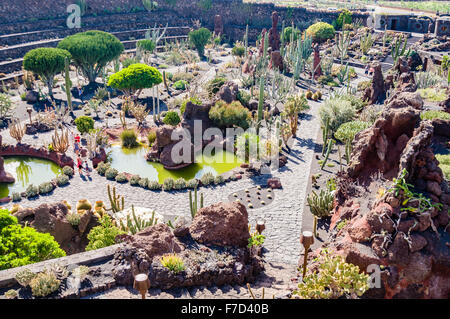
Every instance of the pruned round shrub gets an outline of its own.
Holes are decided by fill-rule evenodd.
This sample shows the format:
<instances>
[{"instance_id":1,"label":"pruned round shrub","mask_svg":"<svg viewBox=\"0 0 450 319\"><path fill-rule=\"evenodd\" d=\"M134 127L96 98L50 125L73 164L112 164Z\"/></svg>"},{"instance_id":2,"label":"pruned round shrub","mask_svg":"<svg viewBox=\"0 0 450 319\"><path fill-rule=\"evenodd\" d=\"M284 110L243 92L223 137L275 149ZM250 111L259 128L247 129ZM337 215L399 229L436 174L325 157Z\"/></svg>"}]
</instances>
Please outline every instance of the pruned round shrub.
<instances>
[{"instance_id":1,"label":"pruned round shrub","mask_svg":"<svg viewBox=\"0 0 450 319\"><path fill-rule=\"evenodd\" d=\"M222 100L220 100L210 109L209 114L210 119L217 125L222 128L232 127L236 126L245 129L249 128L249 121L251 118L251 114L249 110L242 106L241 102L235 101L229 104L228 104Z\"/></svg>"},{"instance_id":2,"label":"pruned round shrub","mask_svg":"<svg viewBox=\"0 0 450 319\"><path fill-rule=\"evenodd\" d=\"M49 182L44 182L39 185L39 194L45 194L49 193L55 189L53 188L55 188L53 184Z\"/></svg>"},{"instance_id":3,"label":"pruned round shrub","mask_svg":"<svg viewBox=\"0 0 450 319\"><path fill-rule=\"evenodd\" d=\"M141 178L138 183L140 187L145 188L147 188L149 183L149 182L148 178Z\"/></svg>"},{"instance_id":4,"label":"pruned round shrub","mask_svg":"<svg viewBox=\"0 0 450 319\"><path fill-rule=\"evenodd\" d=\"M223 184L225 181L223 176L221 175L217 175L214 179L214 184L216 185Z\"/></svg>"},{"instance_id":5,"label":"pruned round shrub","mask_svg":"<svg viewBox=\"0 0 450 319\"><path fill-rule=\"evenodd\" d=\"M87 116L81 116L75 119L75 124L77 127L78 131L82 134L89 133L93 128L94 130L94 121L91 117Z\"/></svg>"},{"instance_id":6,"label":"pruned round shrub","mask_svg":"<svg viewBox=\"0 0 450 319\"><path fill-rule=\"evenodd\" d=\"M36 186L31 184L31 185L28 186L25 191L26 195L27 198L31 198L36 196L39 195L39 188Z\"/></svg>"},{"instance_id":7,"label":"pruned round shrub","mask_svg":"<svg viewBox=\"0 0 450 319\"><path fill-rule=\"evenodd\" d=\"M56 182L58 186L63 186L68 184L69 182L69 177L67 175L63 174L56 177Z\"/></svg>"},{"instance_id":8,"label":"pruned round shrub","mask_svg":"<svg viewBox=\"0 0 450 319\"><path fill-rule=\"evenodd\" d=\"M290 26L285 28L282 33L281 36L285 43L290 43L292 39L295 43L297 41L300 35L300 31L298 28L294 27L294 28Z\"/></svg>"},{"instance_id":9,"label":"pruned round shrub","mask_svg":"<svg viewBox=\"0 0 450 319\"><path fill-rule=\"evenodd\" d=\"M189 37L189 41L194 45L198 53L199 57L204 57L204 50L205 46L208 42L211 36L211 32L208 29L204 28L200 28L200 29L189 32L188 37Z\"/></svg>"},{"instance_id":10,"label":"pruned round shrub","mask_svg":"<svg viewBox=\"0 0 450 319\"><path fill-rule=\"evenodd\" d=\"M109 163L104 163L103 161L99 163L98 163L97 167L97 171L99 175L104 176L107 169L109 169L111 167Z\"/></svg>"},{"instance_id":11,"label":"pruned round shrub","mask_svg":"<svg viewBox=\"0 0 450 319\"><path fill-rule=\"evenodd\" d=\"M69 177L73 177L74 173L74 169L72 167L68 166L64 166L62 170L63 174L67 175Z\"/></svg>"},{"instance_id":12,"label":"pruned round shrub","mask_svg":"<svg viewBox=\"0 0 450 319\"><path fill-rule=\"evenodd\" d=\"M126 148L134 148L138 146L139 146L138 137L136 132L132 129L130 129L122 131L120 138L121 138L122 146Z\"/></svg>"},{"instance_id":13,"label":"pruned round shrub","mask_svg":"<svg viewBox=\"0 0 450 319\"><path fill-rule=\"evenodd\" d=\"M131 176L129 181L130 185L134 186L139 185L140 176L138 175L133 175Z\"/></svg>"},{"instance_id":14,"label":"pruned round shrub","mask_svg":"<svg viewBox=\"0 0 450 319\"><path fill-rule=\"evenodd\" d=\"M95 30L83 32L72 35L65 38L58 44L58 48L69 51L75 64L90 83L94 83L99 74L108 63L119 57L124 50L124 47L118 38L113 35L106 32Z\"/></svg>"},{"instance_id":15,"label":"pruned round shrub","mask_svg":"<svg viewBox=\"0 0 450 319\"><path fill-rule=\"evenodd\" d=\"M165 116L163 120L164 123L168 125L177 126L181 121L181 120L177 112L175 111L168 111Z\"/></svg>"},{"instance_id":16,"label":"pruned round shrub","mask_svg":"<svg viewBox=\"0 0 450 319\"><path fill-rule=\"evenodd\" d=\"M148 189L153 190L161 190L162 186L161 184L160 184L156 181L149 181L148 185Z\"/></svg>"},{"instance_id":17,"label":"pruned round shrub","mask_svg":"<svg viewBox=\"0 0 450 319\"><path fill-rule=\"evenodd\" d=\"M128 179L125 173L120 173L115 177L115 181L119 183L127 183L128 181Z\"/></svg>"},{"instance_id":18,"label":"pruned round shrub","mask_svg":"<svg viewBox=\"0 0 450 319\"><path fill-rule=\"evenodd\" d=\"M335 30L333 26L327 23L323 22L317 22L309 27L306 31L307 36L312 36L314 41L317 42L321 42L334 38L335 34Z\"/></svg>"},{"instance_id":19,"label":"pruned round shrub","mask_svg":"<svg viewBox=\"0 0 450 319\"><path fill-rule=\"evenodd\" d=\"M184 90L182 91L186 90L186 88L188 84L188 82L184 80L180 80L173 83L173 85L174 89L179 90Z\"/></svg>"},{"instance_id":20,"label":"pruned round shrub","mask_svg":"<svg viewBox=\"0 0 450 319\"><path fill-rule=\"evenodd\" d=\"M8 269L42 261L48 259L62 257L66 255L64 251L60 249L59 245L49 233L41 233L30 227L23 227L18 224L17 218L11 215L8 210L2 209L0 212L0 270Z\"/></svg>"},{"instance_id":21,"label":"pruned round shrub","mask_svg":"<svg viewBox=\"0 0 450 319\"><path fill-rule=\"evenodd\" d=\"M140 91L146 88L151 88L155 85L162 83L162 76L160 72L155 68L145 64L137 63L131 65L124 69L110 76L108 81L108 85L116 89L123 91L125 95L129 96L137 93L137 97L139 95Z\"/></svg>"},{"instance_id":22,"label":"pruned round shrub","mask_svg":"<svg viewBox=\"0 0 450 319\"><path fill-rule=\"evenodd\" d=\"M347 9L343 9L339 15L336 21L336 24L338 28L342 28L346 25L348 25L352 23L352 12Z\"/></svg>"},{"instance_id":23,"label":"pruned round shrub","mask_svg":"<svg viewBox=\"0 0 450 319\"><path fill-rule=\"evenodd\" d=\"M163 190L168 191L172 190L173 188L174 190L175 182L173 178L166 178L163 183Z\"/></svg>"},{"instance_id":24,"label":"pruned round shrub","mask_svg":"<svg viewBox=\"0 0 450 319\"><path fill-rule=\"evenodd\" d=\"M206 186L211 184L214 183L215 177L211 172L209 172L205 174L200 179L203 185Z\"/></svg>"},{"instance_id":25,"label":"pruned round shrub","mask_svg":"<svg viewBox=\"0 0 450 319\"><path fill-rule=\"evenodd\" d=\"M174 189L178 190L185 189L186 187L186 180L183 178L177 178L179 179L175 180L174 187Z\"/></svg>"},{"instance_id":26,"label":"pruned round shrub","mask_svg":"<svg viewBox=\"0 0 450 319\"><path fill-rule=\"evenodd\" d=\"M117 169L113 168L108 168L105 173L105 177L109 180L114 180L116 176L117 176L119 172L118 173Z\"/></svg>"},{"instance_id":27,"label":"pruned round shrub","mask_svg":"<svg viewBox=\"0 0 450 319\"><path fill-rule=\"evenodd\" d=\"M187 182L186 187L192 189L196 188L198 185L198 180L196 179L192 179L188 181Z\"/></svg>"},{"instance_id":28,"label":"pruned round shrub","mask_svg":"<svg viewBox=\"0 0 450 319\"><path fill-rule=\"evenodd\" d=\"M24 57L23 64L23 68L26 70L31 71L40 76L43 81L47 84L50 96L53 95L52 91L54 79L55 75L59 73L64 69L65 65L65 61L67 58L70 62L71 54L66 50L55 48L37 48L29 51Z\"/></svg>"}]
</instances>

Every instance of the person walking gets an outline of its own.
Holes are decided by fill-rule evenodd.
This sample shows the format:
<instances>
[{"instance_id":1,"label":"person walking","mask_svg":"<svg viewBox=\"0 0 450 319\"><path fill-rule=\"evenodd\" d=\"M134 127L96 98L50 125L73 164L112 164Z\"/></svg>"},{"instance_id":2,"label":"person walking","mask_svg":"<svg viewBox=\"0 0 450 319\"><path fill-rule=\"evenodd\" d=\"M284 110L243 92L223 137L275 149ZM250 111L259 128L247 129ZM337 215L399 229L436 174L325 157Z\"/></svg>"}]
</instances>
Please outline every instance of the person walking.
<instances>
[{"instance_id":1,"label":"person walking","mask_svg":"<svg viewBox=\"0 0 450 319\"><path fill-rule=\"evenodd\" d=\"M78 142L75 140L74 145L74 153L78 156L80 151L80 147Z\"/></svg>"},{"instance_id":2,"label":"person walking","mask_svg":"<svg viewBox=\"0 0 450 319\"><path fill-rule=\"evenodd\" d=\"M89 165L87 159L85 162L85 170L87 177L90 177L90 170Z\"/></svg>"},{"instance_id":3,"label":"person walking","mask_svg":"<svg viewBox=\"0 0 450 319\"><path fill-rule=\"evenodd\" d=\"M82 174L82 172L83 164L81 159L80 156L77 156L77 165L79 172L80 177Z\"/></svg>"}]
</instances>

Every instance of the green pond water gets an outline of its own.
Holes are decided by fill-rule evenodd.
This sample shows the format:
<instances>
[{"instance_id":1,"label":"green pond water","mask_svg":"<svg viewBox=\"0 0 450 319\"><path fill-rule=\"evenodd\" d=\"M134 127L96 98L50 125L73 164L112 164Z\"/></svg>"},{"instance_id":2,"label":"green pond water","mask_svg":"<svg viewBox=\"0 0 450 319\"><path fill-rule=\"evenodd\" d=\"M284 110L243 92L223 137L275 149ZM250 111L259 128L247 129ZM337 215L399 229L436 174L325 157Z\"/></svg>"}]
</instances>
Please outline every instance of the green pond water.
<instances>
[{"instance_id":1,"label":"green pond water","mask_svg":"<svg viewBox=\"0 0 450 319\"><path fill-rule=\"evenodd\" d=\"M48 160L24 156L13 156L9 157L4 157L4 165L5 171L13 175L16 180L15 182L10 184L4 183L0 183L0 198L8 196L15 192L23 192L31 184L38 186L44 182L48 182L57 176L62 174L62 169L55 163Z\"/></svg>"},{"instance_id":2,"label":"green pond water","mask_svg":"<svg viewBox=\"0 0 450 319\"><path fill-rule=\"evenodd\" d=\"M149 149L143 146L131 149L123 148L119 145L113 145L110 149L111 166L121 172L129 173L161 183L167 178L177 179L183 177L186 181L195 178L199 179L206 173L210 172L216 176L231 170L243 163L233 154L222 150L212 155L205 155L199 154L196 158L193 164L185 168L177 170L168 170L164 168L162 164L147 161L145 156Z\"/></svg>"}]
</instances>

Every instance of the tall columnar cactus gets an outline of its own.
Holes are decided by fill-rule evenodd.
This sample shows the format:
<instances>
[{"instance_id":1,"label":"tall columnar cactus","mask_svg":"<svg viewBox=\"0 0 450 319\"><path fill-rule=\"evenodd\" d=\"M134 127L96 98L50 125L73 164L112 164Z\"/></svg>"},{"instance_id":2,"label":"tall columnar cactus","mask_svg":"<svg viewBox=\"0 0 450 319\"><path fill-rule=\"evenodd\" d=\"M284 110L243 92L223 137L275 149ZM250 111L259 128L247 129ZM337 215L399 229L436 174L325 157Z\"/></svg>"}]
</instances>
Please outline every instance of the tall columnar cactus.
<instances>
[{"instance_id":1,"label":"tall columnar cactus","mask_svg":"<svg viewBox=\"0 0 450 319\"><path fill-rule=\"evenodd\" d=\"M284 33L285 29L285 23L283 19L282 26L282 34L281 38L280 53L282 57L284 57L285 45ZM293 31L292 33L294 33Z\"/></svg>"},{"instance_id":2,"label":"tall columnar cactus","mask_svg":"<svg viewBox=\"0 0 450 319\"><path fill-rule=\"evenodd\" d=\"M70 79L70 75L69 71L70 71L69 67L70 63L69 58L66 58L65 61L65 89L67 97L67 101L69 110L69 112L72 112L73 111L72 104L72 97L71 93L72 83Z\"/></svg>"},{"instance_id":3,"label":"tall columnar cactus","mask_svg":"<svg viewBox=\"0 0 450 319\"><path fill-rule=\"evenodd\" d=\"M404 38L403 45L402 47L402 40L398 39L400 38L396 38L395 42L393 43L392 52L392 56L395 64L396 61L397 63L398 58L402 56L408 57L410 55L411 51L410 47L406 53L405 54L407 42L407 38L405 37Z\"/></svg>"},{"instance_id":4,"label":"tall columnar cactus","mask_svg":"<svg viewBox=\"0 0 450 319\"><path fill-rule=\"evenodd\" d=\"M111 191L111 189L110 185L107 185L108 196L111 206L108 210L107 208L106 211L112 211L114 214L123 210L124 208L124 197L120 195L116 195L116 189L114 186Z\"/></svg>"},{"instance_id":5,"label":"tall columnar cactus","mask_svg":"<svg viewBox=\"0 0 450 319\"><path fill-rule=\"evenodd\" d=\"M326 146L328 143L329 128L330 118L327 118L325 126L323 129L323 141L322 156L324 155L326 148Z\"/></svg>"},{"instance_id":6,"label":"tall columnar cactus","mask_svg":"<svg viewBox=\"0 0 450 319\"><path fill-rule=\"evenodd\" d=\"M329 140L326 153L325 156L325 157L321 166L321 169L323 169L329 157L329 155L332 149L334 142L334 140L333 139L329 139Z\"/></svg>"},{"instance_id":7,"label":"tall columnar cactus","mask_svg":"<svg viewBox=\"0 0 450 319\"><path fill-rule=\"evenodd\" d=\"M261 123L263 115L264 99L264 93L265 79L263 75L260 79L260 86L259 95L258 106L257 119L256 134L259 134L260 123Z\"/></svg>"},{"instance_id":8,"label":"tall columnar cactus","mask_svg":"<svg viewBox=\"0 0 450 319\"><path fill-rule=\"evenodd\" d=\"M194 199L193 201L192 195L192 191L189 191L189 195L190 207L191 217L194 218L198 210L197 191L197 187L195 187L194 192ZM200 196L200 209L203 208L204 199L203 197L203 193L201 193Z\"/></svg>"},{"instance_id":9,"label":"tall columnar cactus","mask_svg":"<svg viewBox=\"0 0 450 319\"><path fill-rule=\"evenodd\" d=\"M249 27L247 23L246 28L244 39L245 51L245 58L249 57L248 56L248 35Z\"/></svg>"},{"instance_id":10,"label":"tall columnar cactus","mask_svg":"<svg viewBox=\"0 0 450 319\"><path fill-rule=\"evenodd\" d=\"M297 41L297 50L295 51L295 55L291 59L295 64L294 75L294 79L299 79L300 75L300 74L303 70L307 60L311 54L313 50L312 45L313 40L311 36L305 36L305 40L300 37Z\"/></svg>"},{"instance_id":11,"label":"tall columnar cactus","mask_svg":"<svg viewBox=\"0 0 450 319\"><path fill-rule=\"evenodd\" d=\"M169 95L171 95L171 92L167 82L167 76L166 71L163 71L163 82L166 89Z\"/></svg>"}]
</instances>

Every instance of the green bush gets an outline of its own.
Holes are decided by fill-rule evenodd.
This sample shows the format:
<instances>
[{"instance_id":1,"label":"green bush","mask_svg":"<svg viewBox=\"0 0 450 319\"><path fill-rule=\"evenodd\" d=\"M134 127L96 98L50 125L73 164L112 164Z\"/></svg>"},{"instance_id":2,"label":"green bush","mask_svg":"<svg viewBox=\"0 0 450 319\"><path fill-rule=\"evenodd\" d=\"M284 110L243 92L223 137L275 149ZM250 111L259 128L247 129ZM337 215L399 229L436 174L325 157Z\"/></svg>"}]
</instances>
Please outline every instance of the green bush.
<instances>
[{"instance_id":1,"label":"green bush","mask_svg":"<svg viewBox=\"0 0 450 319\"><path fill-rule=\"evenodd\" d=\"M119 183L127 183L128 181L128 179L125 173L120 173L115 177L115 181Z\"/></svg>"},{"instance_id":2,"label":"green bush","mask_svg":"<svg viewBox=\"0 0 450 319\"><path fill-rule=\"evenodd\" d=\"M178 72L173 75L172 78L168 78L172 81L175 82L182 80L189 82L193 80L194 76L192 73L186 72Z\"/></svg>"},{"instance_id":3,"label":"green bush","mask_svg":"<svg viewBox=\"0 0 450 319\"><path fill-rule=\"evenodd\" d=\"M138 183L140 187L144 188L144 189L148 187L149 181L149 179L147 178L141 178Z\"/></svg>"},{"instance_id":4,"label":"green bush","mask_svg":"<svg viewBox=\"0 0 450 319\"><path fill-rule=\"evenodd\" d=\"M249 110L242 106L241 102L235 101L230 104L220 100L210 109L209 114L210 119L217 125L222 128L224 128L236 126L245 129L249 128L249 121L251 118L251 114Z\"/></svg>"},{"instance_id":5,"label":"green bush","mask_svg":"<svg viewBox=\"0 0 450 319\"><path fill-rule=\"evenodd\" d=\"M177 112L175 111L168 111L165 116L163 120L163 121L165 124L174 126L178 125L181 121L181 120Z\"/></svg>"},{"instance_id":6,"label":"green bush","mask_svg":"<svg viewBox=\"0 0 450 319\"><path fill-rule=\"evenodd\" d=\"M208 42L211 36L211 32L208 29L204 28L200 28L200 29L189 32L189 40L195 47L197 51L200 58L204 57L204 50L205 46Z\"/></svg>"},{"instance_id":7,"label":"green bush","mask_svg":"<svg viewBox=\"0 0 450 319\"><path fill-rule=\"evenodd\" d=\"M338 28L342 28L344 25L353 23L352 22L352 13L347 9L343 9L341 13L339 15L336 21L336 24Z\"/></svg>"},{"instance_id":8,"label":"green bush","mask_svg":"<svg viewBox=\"0 0 450 319\"><path fill-rule=\"evenodd\" d=\"M201 177L201 183L205 186L209 185L214 183L215 177L211 172L209 172L205 174Z\"/></svg>"},{"instance_id":9,"label":"green bush","mask_svg":"<svg viewBox=\"0 0 450 319\"><path fill-rule=\"evenodd\" d=\"M449 181L450 181L450 154L445 155L437 154L436 153L436 158L439 162L440 163L439 166L443 172L443 174L446 180Z\"/></svg>"},{"instance_id":10,"label":"green bush","mask_svg":"<svg viewBox=\"0 0 450 319\"><path fill-rule=\"evenodd\" d=\"M184 90L182 91L186 90L186 88L188 84L188 82L184 80L180 80L176 82L173 85L173 87L177 90Z\"/></svg>"},{"instance_id":11,"label":"green bush","mask_svg":"<svg viewBox=\"0 0 450 319\"><path fill-rule=\"evenodd\" d=\"M11 196L13 202L21 201L22 198L20 193L16 192L13 192Z\"/></svg>"},{"instance_id":12,"label":"green bush","mask_svg":"<svg viewBox=\"0 0 450 319\"><path fill-rule=\"evenodd\" d=\"M186 180L183 178L177 178L179 179L175 180L174 187L174 189L178 190L185 189L186 187Z\"/></svg>"},{"instance_id":13,"label":"green bush","mask_svg":"<svg viewBox=\"0 0 450 319\"><path fill-rule=\"evenodd\" d=\"M245 55L245 47L241 46L236 44L233 48L231 52L233 56L242 57Z\"/></svg>"},{"instance_id":14,"label":"green bush","mask_svg":"<svg viewBox=\"0 0 450 319\"><path fill-rule=\"evenodd\" d=\"M156 68L149 66L145 64L137 63L138 64L133 64L126 68L110 76L108 81L108 85L116 89L123 91L127 95L133 95L137 93L137 97L141 90L147 88L151 88L155 85L162 83L162 75Z\"/></svg>"},{"instance_id":15,"label":"green bush","mask_svg":"<svg viewBox=\"0 0 450 319\"><path fill-rule=\"evenodd\" d=\"M290 43L292 34L293 34L293 39L295 43L298 39L300 35L300 31L298 28L294 27L286 27L283 31L281 35L281 36L285 43Z\"/></svg>"},{"instance_id":16,"label":"green bush","mask_svg":"<svg viewBox=\"0 0 450 319\"><path fill-rule=\"evenodd\" d=\"M155 50L156 46L156 45L152 40L148 39L142 39L144 40L139 40L137 43L137 47L142 50L151 53Z\"/></svg>"},{"instance_id":17,"label":"green bush","mask_svg":"<svg viewBox=\"0 0 450 319\"><path fill-rule=\"evenodd\" d=\"M118 174L119 172L114 168L108 168L105 173L105 177L109 180L115 180L115 178Z\"/></svg>"},{"instance_id":18,"label":"green bush","mask_svg":"<svg viewBox=\"0 0 450 319\"><path fill-rule=\"evenodd\" d=\"M251 99L251 95L247 92L243 90L239 90L237 94L237 99L244 107L248 107Z\"/></svg>"},{"instance_id":19,"label":"green bush","mask_svg":"<svg viewBox=\"0 0 450 319\"><path fill-rule=\"evenodd\" d=\"M222 77L215 77L214 79L210 80L207 84L207 90L210 97L214 96L226 82L226 78Z\"/></svg>"},{"instance_id":20,"label":"green bush","mask_svg":"<svg viewBox=\"0 0 450 319\"><path fill-rule=\"evenodd\" d=\"M169 191L173 189L174 189L175 185L175 181L171 178L166 178L163 183L163 187L162 185L164 191Z\"/></svg>"},{"instance_id":21,"label":"green bush","mask_svg":"<svg viewBox=\"0 0 450 319\"><path fill-rule=\"evenodd\" d=\"M356 108L352 105L350 101L344 99L339 97L334 97L326 100L324 104L320 107L319 112L320 117L322 126L325 127L327 121L329 118L329 125L330 129L333 133L344 123L352 121L356 113Z\"/></svg>"},{"instance_id":22,"label":"green bush","mask_svg":"<svg viewBox=\"0 0 450 319\"><path fill-rule=\"evenodd\" d=\"M63 186L68 184L69 182L69 177L67 175L63 174L61 175L56 177L56 182L58 186Z\"/></svg>"},{"instance_id":23,"label":"green bush","mask_svg":"<svg viewBox=\"0 0 450 319\"><path fill-rule=\"evenodd\" d=\"M39 75L43 81L47 84L50 96L53 96L53 91L52 91L54 79L55 75L59 73L64 70L65 64L65 60L71 58L71 54L66 50L55 48L38 48L29 51L24 57L23 64L23 68L34 73Z\"/></svg>"},{"instance_id":24,"label":"green bush","mask_svg":"<svg viewBox=\"0 0 450 319\"><path fill-rule=\"evenodd\" d=\"M39 195L39 189L38 187L31 184L31 185L28 186L25 191L26 195L27 198L31 198L36 196Z\"/></svg>"},{"instance_id":25,"label":"green bush","mask_svg":"<svg viewBox=\"0 0 450 319\"><path fill-rule=\"evenodd\" d=\"M436 119L449 120L450 118L450 113L445 112L443 111L439 111L433 110L431 111L427 111L420 114L422 120L431 120Z\"/></svg>"},{"instance_id":26,"label":"green bush","mask_svg":"<svg viewBox=\"0 0 450 319\"><path fill-rule=\"evenodd\" d=\"M354 139L356 134L370 126L370 123L357 120L345 123L340 126L336 132L334 136L339 140L344 143L351 143Z\"/></svg>"},{"instance_id":27,"label":"green bush","mask_svg":"<svg viewBox=\"0 0 450 319\"><path fill-rule=\"evenodd\" d=\"M187 182L186 187L191 189L195 189L198 185L198 180L196 179L192 179L188 181Z\"/></svg>"},{"instance_id":28,"label":"green bush","mask_svg":"<svg viewBox=\"0 0 450 319\"><path fill-rule=\"evenodd\" d=\"M223 184L225 181L223 176L221 175L217 175L214 180L214 184L216 185Z\"/></svg>"},{"instance_id":29,"label":"green bush","mask_svg":"<svg viewBox=\"0 0 450 319\"><path fill-rule=\"evenodd\" d=\"M64 166L62 170L63 174L67 175L68 177L72 177L74 174L74 169L72 167L68 166Z\"/></svg>"},{"instance_id":30,"label":"green bush","mask_svg":"<svg viewBox=\"0 0 450 319\"><path fill-rule=\"evenodd\" d=\"M148 184L148 189L153 190L161 190L162 186L161 184L160 184L156 181L149 181Z\"/></svg>"},{"instance_id":31,"label":"green bush","mask_svg":"<svg viewBox=\"0 0 450 319\"><path fill-rule=\"evenodd\" d=\"M106 171L107 170L111 167L109 163L100 162L97 166L97 171L99 175L104 176Z\"/></svg>"},{"instance_id":32,"label":"green bush","mask_svg":"<svg viewBox=\"0 0 450 319\"><path fill-rule=\"evenodd\" d=\"M150 131L148 135L147 136L149 146L152 146L156 139L156 131Z\"/></svg>"},{"instance_id":33,"label":"green bush","mask_svg":"<svg viewBox=\"0 0 450 319\"><path fill-rule=\"evenodd\" d=\"M114 245L116 236L126 233L122 231L117 227L113 225L112 219L108 214L104 214L100 221L100 225L93 228L89 233L87 237L89 241L85 251L93 250Z\"/></svg>"},{"instance_id":34,"label":"green bush","mask_svg":"<svg viewBox=\"0 0 450 319\"><path fill-rule=\"evenodd\" d=\"M139 142L137 141L138 137L136 132L133 129L123 130L120 137L121 139L122 146L126 148L134 148L138 146L139 146Z\"/></svg>"},{"instance_id":35,"label":"green bush","mask_svg":"<svg viewBox=\"0 0 450 319\"><path fill-rule=\"evenodd\" d=\"M335 30L333 26L327 23L323 22L317 22L309 27L306 31L307 36L312 36L314 41L317 42L321 42L325 41L329 39L333 39L335 34Z\"/></svg>"},{"instance_id":36,"label":"green bush","mask_svg":"<svg viewBox=\"0 0 450 319\"><path fill-rule=\"evenodd\" d=\"M130 178L129 183L130 181L130 185L134 186L139 185L140 176L138 175L132 175Z\"/></svg>"},{"instance_id":37,"label":"green bush","mask_svg":"<svg viewBox=\"0 0 450 319\"><path fill-rule=\"evenodd\" d=\"M61 257L65 256L65 252L59 248L59 245L50 234L37 232L34 228L28 227L23 227L18 224L16 217L10 215L8 210L1 209L0 212L0 270L8 269L42 261L49 259Z\"/></svg>"},{"instance_id":38,"label":"green bush","mask_svg":"<svg viewBox=\"0 0 450 319\"><path fill-rule=\"evenodd\" d=\"M94 83L96 79L106 65L110 62L118 58L124 50L124 47L120 40L111 34L102 31L94 30L70 35L58 43L58 48L69 51L75 64L80 70L84 76L88 79L90 83Z\"/></svg>"},{"instance_id":39,"label":"green bush","mask_svg":"<svg viewBox=\"0 0 450 319\"><path fill-rule=\"evenodd\" d=\"M54 190L54 187L52 183L48 182L45 182L39 185L39 194L45 194L49 193Z\"/></svg>"},{"instance_id":40,"label":"green bush","mask_svg":"<svg viewBox=\"0 0 450 319\"><path fill-rule=\"evenodd\" d=\"M194 96L187 99L183 100L182 104L180 108L180 112L182 115L184 114L187 102L191 101L190 102L196 105L201 105L202 103L202 102L198 97Z\"/></svg>"},{"instance_id":41,"label":"green bush","mask_svg":"<svg viewBox=\"0 0 450 319\"><path fill-rule=\"evenodd\" d=\"M91 117L87 116L81 116L75 119L75 124L77 127L78 131L82 134L89 133L93 128L94 130L94 121Z\"/></svg>"}]
</instances>

